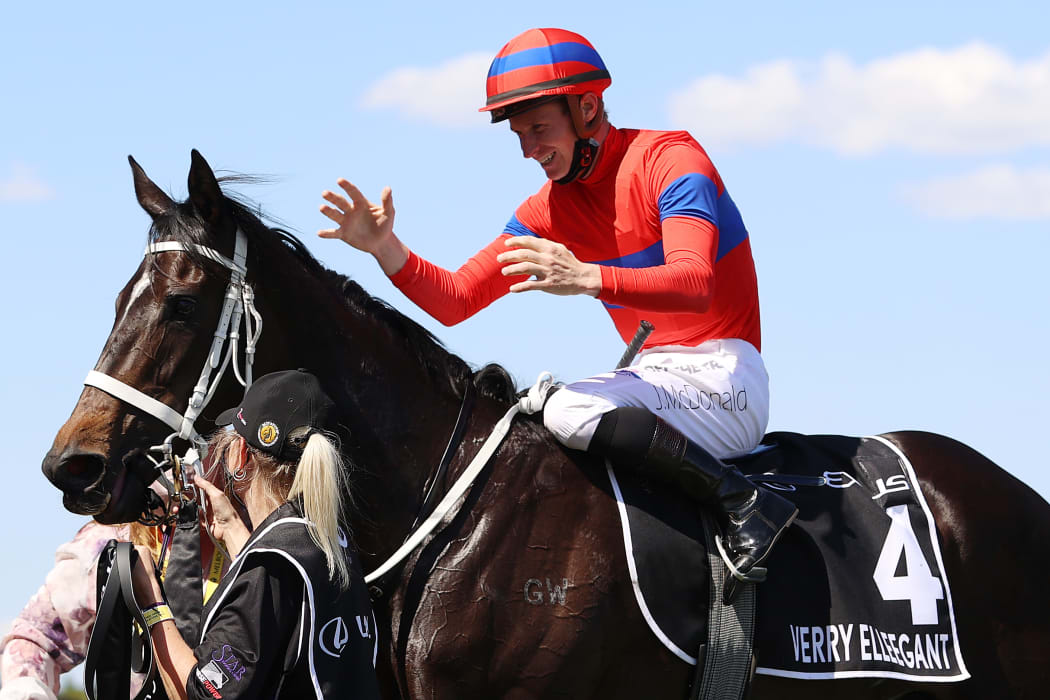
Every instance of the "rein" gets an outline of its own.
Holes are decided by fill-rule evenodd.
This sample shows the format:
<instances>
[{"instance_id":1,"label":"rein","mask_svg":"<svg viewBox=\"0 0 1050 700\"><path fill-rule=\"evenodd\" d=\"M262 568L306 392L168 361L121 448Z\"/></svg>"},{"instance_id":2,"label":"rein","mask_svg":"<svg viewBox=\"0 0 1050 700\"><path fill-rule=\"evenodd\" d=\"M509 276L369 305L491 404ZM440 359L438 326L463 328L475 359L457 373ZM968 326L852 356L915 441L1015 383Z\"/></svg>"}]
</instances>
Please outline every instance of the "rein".
<instances>
[{"instance_id":1,"label":"rein","mask_svg":"<svg viewBox=\"0 0 1050 700\"><path fill-rule=\"evenodd\" d=\"M431 532L435 530L448 513L455 512L456 504L480 473L508 433L514 418L520 412L531 414L541 410L553 381L549 373L543 372L527 394L509 408L501 419L496 423L481 449L424 522L412 531L401 547L376 569L365 576L365 582L371 584L387 573L410 554Z\"/></svg>"},{"instance_id":2,"label":"rein","mask_svg":"<svg viewBox=\"0 0 1050 700\"><path fill-rule=\"evenodd\" d=\"M444 479L453 457L463 438L475 402L476 392L472 381L468 381L458 415L453 430L437 468L430 482L422 505L409 531L414 530L424 516L429 513L438 492L437 487Z\"/></svg>"}]
</instances>

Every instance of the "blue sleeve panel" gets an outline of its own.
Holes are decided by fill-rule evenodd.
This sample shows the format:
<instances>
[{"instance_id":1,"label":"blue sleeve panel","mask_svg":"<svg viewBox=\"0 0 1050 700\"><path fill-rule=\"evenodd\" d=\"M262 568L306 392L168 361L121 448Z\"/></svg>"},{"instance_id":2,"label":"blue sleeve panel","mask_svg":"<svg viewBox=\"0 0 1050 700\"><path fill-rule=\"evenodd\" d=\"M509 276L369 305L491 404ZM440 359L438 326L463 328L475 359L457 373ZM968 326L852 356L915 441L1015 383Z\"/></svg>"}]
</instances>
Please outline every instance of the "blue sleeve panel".
<instances>
[{"instance_id":1,"label":"blue sleeve panel","mask_svg":"<svg viewBox=\"0 0 1050 700\"><path fill-rule=\"evenodd\" d=\"M625 268L642 268L658 266L665 264L662 240L659 240L648 247L634 253L602 261L593 261L597 265Z\"/></svg>"},{"instance_id":2,"label":"blue sleeve panel","mask_svg":"<svg viewBox=\"0 0 1050 700\"><path fill-rule=\"evenodd\" d=\"M701 173L691 173L680 177L670 184L661 194L658 201L661 222L668 217L685 217L703 219L715 225L718 230L718 247L716 257L716 262L726 255L747 238L748 234L739 211L726 190L718 195L716 183Z\"/></svg>"},{"instance_id":3,"label":"blue sleeve panel","mask_svg":"<svg viewBox=\"0 0 1050 700\"><path fill-rule=\"evenodd\" d=\"M663 246L660 240L646 248L634 253L611 259L594 262L599 265L626 268L642 268L658 266L665 263ZM623 307L602 301L603 306L608 309L624 308Z\"/></svg>"},{"instance_id":4,"label":"blue sleeve panel","mask_svg":"<svg viewBox=\"0 0 1050 700\"><path fill-rule=\"evenodd\" d=\"M503 233L504 233L516 236L523 235L538 237L540 236L529 229L520 222L516 215L513 215L504 228Z\"/></svg>"}]
</instances>

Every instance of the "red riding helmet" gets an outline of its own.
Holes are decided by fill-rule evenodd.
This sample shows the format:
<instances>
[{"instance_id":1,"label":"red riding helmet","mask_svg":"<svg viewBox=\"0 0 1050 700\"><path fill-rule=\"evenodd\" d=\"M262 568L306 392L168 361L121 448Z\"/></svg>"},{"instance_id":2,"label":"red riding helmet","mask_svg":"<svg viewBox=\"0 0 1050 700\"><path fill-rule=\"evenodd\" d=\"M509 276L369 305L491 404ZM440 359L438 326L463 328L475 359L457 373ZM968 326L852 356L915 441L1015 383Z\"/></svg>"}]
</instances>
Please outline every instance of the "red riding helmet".
<instances>
[{"instance_id":1,"label":"red riding helmet","mask_svg":"<svg viewBox=\"0 0 1050 700\"><path fill-rule=\"evenodd\" d=\"M526 101L563 95L582 95L590 91L600 96L611 83L611 78L601 58L589 41L577 33L557 28L539 28L528 30L514 38L501 49L491 64L486 83L487 102L479 111L491 111L493 123L507 119L515 113L511 106ZM570 99L570 109L575 106Z\"/></svg>"}]
</instances>

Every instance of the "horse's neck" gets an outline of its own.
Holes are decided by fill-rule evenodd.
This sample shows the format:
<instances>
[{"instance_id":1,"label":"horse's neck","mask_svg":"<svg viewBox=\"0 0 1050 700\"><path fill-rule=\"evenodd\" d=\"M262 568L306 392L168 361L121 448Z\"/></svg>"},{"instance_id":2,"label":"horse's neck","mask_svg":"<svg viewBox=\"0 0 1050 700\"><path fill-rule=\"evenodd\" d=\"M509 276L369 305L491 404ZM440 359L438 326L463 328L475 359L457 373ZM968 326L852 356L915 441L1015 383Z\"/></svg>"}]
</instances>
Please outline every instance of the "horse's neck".
<instances>
[{"instance_id":1,"label":"horse's neck","mask_svg":"<svg viewBox=\"0 0 1050 700\"><path fill-rule=\"evenodd\" d=\"M352 490L361 509L358 542L363 554L387 555L399 545L417 515L427 483L451 434L458 409L458 401L434 387L434 381L402 345L391 344L389 331L378 322L345 307L340 293L320 283L304 284L296 288L306 296L293 300L279 299L271 315L287 325L274 330L280 337L279 354L284 357L273 364L308 368L319 376L349 422L349 441L344 447L355 468Z\"/></svg>"}]
</instances>

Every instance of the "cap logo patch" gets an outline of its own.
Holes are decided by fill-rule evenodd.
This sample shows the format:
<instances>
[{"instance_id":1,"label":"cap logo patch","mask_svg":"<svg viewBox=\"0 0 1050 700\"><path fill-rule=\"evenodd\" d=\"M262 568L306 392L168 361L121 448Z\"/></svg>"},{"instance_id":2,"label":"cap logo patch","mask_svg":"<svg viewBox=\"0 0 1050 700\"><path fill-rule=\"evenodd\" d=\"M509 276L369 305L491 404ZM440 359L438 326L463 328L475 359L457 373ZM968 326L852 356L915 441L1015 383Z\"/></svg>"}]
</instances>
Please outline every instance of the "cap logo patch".
<instances>
[{"instance_id":1,"label":"cap logo patch","mask_svg":"<svg viewBox=\"0 0 1050 700\"><path fill-rule=\"evenodd\" d=\"M268 421L262 424L258 430L258 438L260 443L264 446L268 447L272 445L277 441L279 434L279 430L275 423Z\"/></svg>"}]
</instances>

